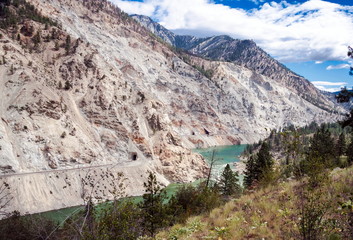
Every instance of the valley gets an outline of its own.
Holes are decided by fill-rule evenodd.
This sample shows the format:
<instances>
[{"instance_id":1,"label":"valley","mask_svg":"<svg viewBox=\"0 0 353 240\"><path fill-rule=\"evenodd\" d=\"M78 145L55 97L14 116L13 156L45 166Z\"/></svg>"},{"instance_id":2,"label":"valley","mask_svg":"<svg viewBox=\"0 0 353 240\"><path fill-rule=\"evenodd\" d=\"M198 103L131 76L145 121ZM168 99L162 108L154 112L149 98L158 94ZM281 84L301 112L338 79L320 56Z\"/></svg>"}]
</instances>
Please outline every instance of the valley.
<instances>
[{"instance_id":1,"label":"valley","mask_svg":"<svg viewBox=\"0 0 353 240\"><path fill-rule=\"evenodd\" d=\"M315 121L319 123L334 122L342 118L347 111L304 79L287 70L252 42L244 45L247 58L229 59L222 55L209 55L201 51L189 49L190 53L174 49L108 1L28 0L9 7L15 16L22 16L16 23L0 29L0 100L0 160L1 180L11 186L12 202L5 209L7 213L17 210L23 213L35 213L83 204L88 196L96 201L115 199L114 191L124 177L124 190L128 196L143 195L143 185L149 172L153 172L163 186L176 182L192 182L207 175L209 167L203 157L190 149L253 143L268 136L272 129L281 129L288 125L303 126ZM30 18L18 9L31 3L37 16ZM87 176L99 187L93 195L91 188L83 186ZM238 41L220 37L234 44ZM7 23L8 18L2 18L3 24ZM116 180L117 185L109 185ZM203 39L209 42L215 39Z\"/></svg>"}]
</instances>

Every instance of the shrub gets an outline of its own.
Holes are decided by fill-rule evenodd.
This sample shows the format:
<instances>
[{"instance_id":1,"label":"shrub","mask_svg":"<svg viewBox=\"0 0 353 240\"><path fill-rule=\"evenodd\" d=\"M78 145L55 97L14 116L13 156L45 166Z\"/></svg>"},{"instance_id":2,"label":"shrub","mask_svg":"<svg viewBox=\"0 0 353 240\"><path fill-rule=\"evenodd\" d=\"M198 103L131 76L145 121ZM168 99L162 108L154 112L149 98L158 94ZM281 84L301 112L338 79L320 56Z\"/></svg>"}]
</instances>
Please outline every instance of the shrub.
<instances>
[{"instance_id":1,"label":"shrub","mask_svg":"<svg viewBox=\"0 0 353 240\"><path fill-rule=\"evenodd\" d=\"M180 188L170 200L169 205L169 209L173 209L173 213L174 217L173 222L185 222L188 217L190 216L208 212L218 206L222 203L221 196L216 188L208 188L210 187L205 188L201 183L199 186L195 187L191 185L184 185L180 187Z\"/></svg>"},{"instance_id":2,"label":"shrub","mask_svg":"<svg viewBox=\"0 0 353 240\"><path fill-rule=\"evenodd\" d=\"M134 240L142 235L142 224L141 211L136 204L130 201L126 201L115 201L111 206L106 208L104 211L97 227L98 235L97 234L99 240Z\"/></svg>"}]
</instances>

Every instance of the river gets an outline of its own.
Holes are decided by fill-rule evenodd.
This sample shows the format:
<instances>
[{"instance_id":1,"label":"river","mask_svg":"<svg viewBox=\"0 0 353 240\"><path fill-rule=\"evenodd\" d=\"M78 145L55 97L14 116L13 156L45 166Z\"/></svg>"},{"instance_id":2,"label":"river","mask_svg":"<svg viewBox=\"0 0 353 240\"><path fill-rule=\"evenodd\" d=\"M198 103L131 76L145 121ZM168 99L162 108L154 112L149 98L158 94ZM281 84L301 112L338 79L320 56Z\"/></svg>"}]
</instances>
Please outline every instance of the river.
<instances>
[{"instance_id":1,"label":"river","mask_svg":"<svg viewBox=\"0 0 353 240\"><path fill-rule=\"evenodd\" d=\"M223 171L227 163L234 171L234 167L235 168L233 163L238 162L240 161L239 157L243 152L245 149L247 145L245 144L241 144L243 145L239 145L219 146L214 147L199 149L193 149L194 152L199 153L209 162L211 161L212 155L212 151L215 150L215 159L217 160L213 169L212 173L212 177L213 179L217 179ZM242 181L243 176L240 176L241 183Z\"/></svg>"}]
</instances>

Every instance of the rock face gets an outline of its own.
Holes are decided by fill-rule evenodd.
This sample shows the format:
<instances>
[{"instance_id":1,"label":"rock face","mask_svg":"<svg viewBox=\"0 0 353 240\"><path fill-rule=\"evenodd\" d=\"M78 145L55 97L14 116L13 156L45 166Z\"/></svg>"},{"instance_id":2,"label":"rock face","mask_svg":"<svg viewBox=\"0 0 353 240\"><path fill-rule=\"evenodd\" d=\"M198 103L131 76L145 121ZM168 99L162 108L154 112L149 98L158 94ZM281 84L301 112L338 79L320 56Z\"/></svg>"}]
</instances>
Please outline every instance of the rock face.
<instances>
[{"instance_id":1,"label":"rock face","mask_svg":"<svg viewBox=\"0 0 353 240\"><path fill-rule=\"evenodd\" d=\"M245 67L257 73L272 79L276 81L309 102L321 108L328 110L332 107L332 102L328 99L306 79L298 75L287 68L282 64L273 58L259 47L251 40L244 40L234 39L226 35L203 38L198 38L193 36L181 35L177 35L165 28L148 17L140 15L133 15L131 16L139 22L153 33L175 47L185 50L195 55L214 60L231 62Z\"/></svg>"},{"instance_id":2,"label":"rock face","mask_svg":"<svg viewBox=\"0 0 353 240\"><path fill-rule=\"evenodd\" d=\"M2 179L10 185L14 199L7 209L25 212L36 212L71 206L83 203L82 191L98 192L92 196L96 199L108 199L113 197L113 188L106 185L122 172L126 178L126 193L132 195L141 194L147 171L154 171L165 186L171 181L186 182L205 176L208 168L202 156L191 152L190 148L252 142L257 141L268 134L270 129L282 127L289 124L302 125L315 121L321 122L334 120L339 116L331 112L334 105L327 100L327 111L312 104L282 82L237 64L219 61L210 61L176 52L153 36L143 27L109 2L98 0L87 1L81 0L28 0L40 13L58 22L61 28L27 19L14 28L0 30L2 37L0 41L0 118L0 168ZM85 190L87 177L96 184L88 184L92 188L98 184L101 188Z\"/></svg>"}]
</instances>

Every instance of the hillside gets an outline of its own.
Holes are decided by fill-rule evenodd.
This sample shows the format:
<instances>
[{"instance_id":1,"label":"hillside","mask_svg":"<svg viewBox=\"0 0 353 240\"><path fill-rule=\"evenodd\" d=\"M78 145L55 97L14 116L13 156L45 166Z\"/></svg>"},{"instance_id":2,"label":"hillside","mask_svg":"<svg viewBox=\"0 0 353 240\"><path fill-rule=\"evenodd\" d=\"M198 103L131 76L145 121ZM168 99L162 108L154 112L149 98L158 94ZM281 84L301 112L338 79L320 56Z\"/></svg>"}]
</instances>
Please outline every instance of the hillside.
<instances>
[{"instance_id":1,"label":"hillside","mask_svg":"<svg viewBox=\"0 0 353 240\"><path fill-rule=\"evenodd\" d=\"M288 125L305 125L313 121L321 122L332 121L339 117L332 102L324 109L302 98L297 92L276 80L234 63L219 61L211 61L175 51L157 38L111 3L105 1L37 0L27 0L35 7L28 7L32 12L27 15L21 10L25 1L7 6L13 18L1 18L7 27L1 26L0 53L0 96L1 100L0 111L0 156L2 180L11 186L13 199L8 209L31 213L82 204L89 193L95 199L113 199L115 185L111 186L107 183L119 177L120 172L124 173L127 195L138 195L143 193L143 184L149 171L156 173L159 181L166 185L172 182L189 182L206 175L208 167L201 156L191 152L190 148L254 142L268 135L268 129L276 129ZM98 185L99 189L94 192L90 185ZM84 184L85 177L91 180L92 184ZM47 22L43 21L43 16L49 17Z\"/></svg>"},{"instance_id":2,"label":"hillside","mask_svg":"<svg viewBox=\"0 0 353 240\"><path fill-rule=\"evenodd\" d=\"M228 202L224 206L214 209L208 214L189 218L185 224L178 224L158 234L156 239L273 239L351 239L352 235L351 227L352 215L352 205L351 198L353 183L352 175L353 171L352 167L345 169L336 169L330 173L330 180L318 187L313 191L308 189L306 180L285 182L253 191L249 191L239 198Z\"/></svg>"}]
</instances>

